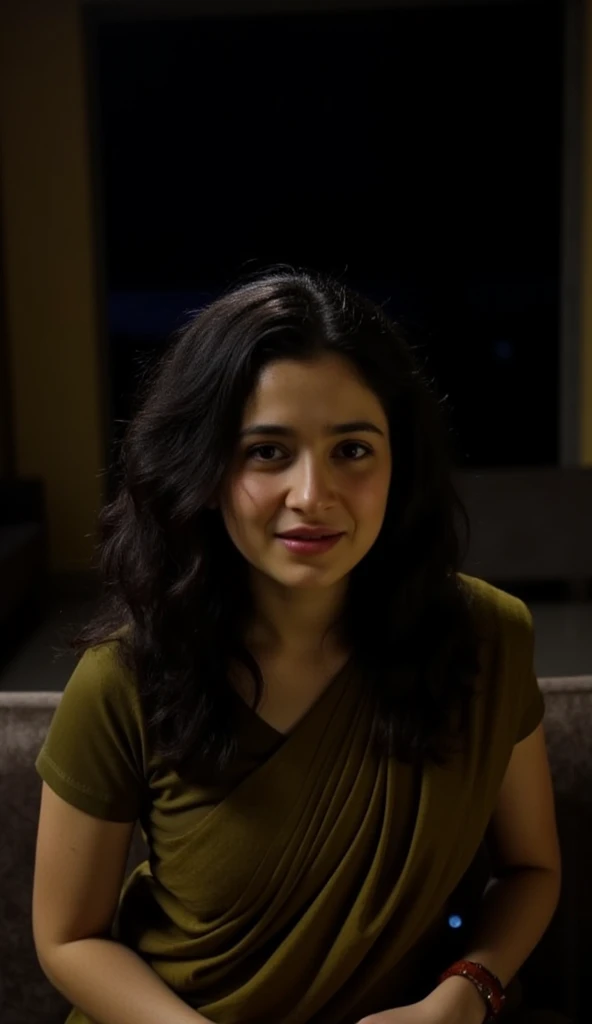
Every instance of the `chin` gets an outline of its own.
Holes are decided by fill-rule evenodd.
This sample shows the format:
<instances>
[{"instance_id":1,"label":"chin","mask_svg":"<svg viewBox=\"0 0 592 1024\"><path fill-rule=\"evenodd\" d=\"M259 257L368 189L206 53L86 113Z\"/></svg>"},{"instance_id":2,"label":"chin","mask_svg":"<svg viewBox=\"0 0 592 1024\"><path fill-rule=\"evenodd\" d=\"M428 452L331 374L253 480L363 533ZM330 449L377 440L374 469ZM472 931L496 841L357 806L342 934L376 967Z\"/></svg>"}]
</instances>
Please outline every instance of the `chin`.
<instances>
[{"instance_id":1,"label":"chin","mask_svg":"<svg viewBox=\"0 0 592 1024\"><path fill-rule=\"evenodd\" d=\"M347 572L339 573L309 569L291 574L274 574L273 578L279 583L287 588L300 589L324 589L333 586L341 581L348 574Z\"/></svg>"}]
</instances>

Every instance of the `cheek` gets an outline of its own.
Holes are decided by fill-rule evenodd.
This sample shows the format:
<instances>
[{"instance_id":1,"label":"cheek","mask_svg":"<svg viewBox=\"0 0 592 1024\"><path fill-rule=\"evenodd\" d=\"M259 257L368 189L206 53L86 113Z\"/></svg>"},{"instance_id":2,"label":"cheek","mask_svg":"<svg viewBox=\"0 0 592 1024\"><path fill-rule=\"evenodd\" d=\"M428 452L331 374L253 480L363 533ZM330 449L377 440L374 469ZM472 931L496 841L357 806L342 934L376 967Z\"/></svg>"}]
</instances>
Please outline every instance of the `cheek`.
<instances>
[{"instance_id":1,"label":"cheek","mask_svg":"<svg viewBox=\"0 0 592 1024\"><path fill-rule=\"evenodd\" d=\"M361 520L366 520L369 525L381 520L386 510L390 483L390 472L369 474L363 481L358 481L352 492L352 503Z\"/></svg>"},{"instance_id":2,"label":"cheek","mask_svg":"<svg viewBox=\"0 0 592 1024\"><path fill-rule=\"evenodd\" d=\"M228 493L228 508L232 517L237 523L258 520L265 516L277 504L277 486L274 487L272 478L263 474L243 475L232 481Z\"/></svg>"}]
</instances>

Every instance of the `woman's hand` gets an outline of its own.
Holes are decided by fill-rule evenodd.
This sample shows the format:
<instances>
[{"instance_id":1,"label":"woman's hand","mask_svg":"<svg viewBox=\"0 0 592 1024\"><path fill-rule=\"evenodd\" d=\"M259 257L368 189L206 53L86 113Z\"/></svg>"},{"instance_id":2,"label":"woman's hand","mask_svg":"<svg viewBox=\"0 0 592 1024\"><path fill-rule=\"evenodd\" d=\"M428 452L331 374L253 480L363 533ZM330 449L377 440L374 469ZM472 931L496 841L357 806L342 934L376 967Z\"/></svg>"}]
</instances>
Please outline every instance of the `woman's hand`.
<instances>
[{"instance_id":1,"label":"woman's hand","mask_svg":"<svg viewBox=\"0 0 592 1024\"><path fill-rule=\"evenodd\" d=\"M425 998L419 1002L389 1010L363 1018L358 1024L482 1024L488 1014L482 998L473 984L465 978L452 977L437 987Z\"/></svg>"},{"instance_id":2,"label":"woman's hand","mask_svg":"<svg viewBox=\"0 0 592 1024\"><path fill-rule=\"evenodd\" d=\"M425 1001L416 1003L383 1012L363 1018L358 1024L444 1024L443 1018L434 1016L433 1009L425 1005Z\"/></svg>"}]
</instances>

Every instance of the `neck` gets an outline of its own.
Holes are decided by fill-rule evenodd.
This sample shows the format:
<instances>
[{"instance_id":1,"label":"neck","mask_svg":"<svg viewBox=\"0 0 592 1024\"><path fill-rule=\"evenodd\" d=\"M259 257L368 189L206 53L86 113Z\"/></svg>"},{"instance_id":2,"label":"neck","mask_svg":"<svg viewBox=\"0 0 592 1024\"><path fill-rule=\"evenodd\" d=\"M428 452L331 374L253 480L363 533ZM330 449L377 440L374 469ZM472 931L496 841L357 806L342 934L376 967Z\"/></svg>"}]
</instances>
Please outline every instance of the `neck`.
<instances>
[{"instance_id":1,"label":"neck","mask_svg":"<svg viewBox=\"0 0 592 1024\"><path fill-rule=\"evenodd\" d=\"M347 579L340 581L332 587L304 589L284 587L270 579L254 573L251 582L251 589L255 607L255 615L247 632L249 645L256 650L272 653L279 652L300 658L315 657L339 643L337 624L344 606L347 587Z\"/></svg>"}]
</instances>

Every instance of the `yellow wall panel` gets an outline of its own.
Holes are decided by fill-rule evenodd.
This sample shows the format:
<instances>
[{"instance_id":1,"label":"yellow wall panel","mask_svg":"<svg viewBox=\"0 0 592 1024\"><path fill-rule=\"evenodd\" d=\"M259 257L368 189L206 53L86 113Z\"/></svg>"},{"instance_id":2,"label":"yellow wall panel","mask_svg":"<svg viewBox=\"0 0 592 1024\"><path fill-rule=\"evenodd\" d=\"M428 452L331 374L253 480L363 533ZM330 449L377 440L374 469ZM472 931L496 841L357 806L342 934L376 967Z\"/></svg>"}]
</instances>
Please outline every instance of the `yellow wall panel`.
<instances>
[{"instance_id":1,"label":"yellow wall panel","mask_svg":"<svg viewBox=\"0 0 592 1024\"><path fill-rule=\"evenodd\" d=\"M49 519L51 569L61 573L88 568L101 498L102 432L95 290L94 246L92 236L89 155L80 13L76 0L2 0L0 7L0 140L2 224L6 331L8 341L17 475L42 477L46 483Z\"/></svg>"}]
</instances>

